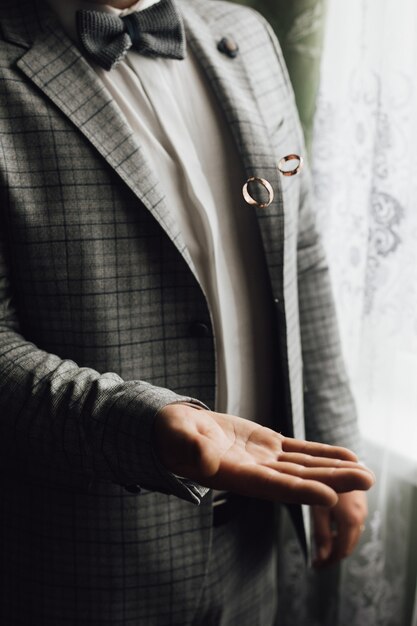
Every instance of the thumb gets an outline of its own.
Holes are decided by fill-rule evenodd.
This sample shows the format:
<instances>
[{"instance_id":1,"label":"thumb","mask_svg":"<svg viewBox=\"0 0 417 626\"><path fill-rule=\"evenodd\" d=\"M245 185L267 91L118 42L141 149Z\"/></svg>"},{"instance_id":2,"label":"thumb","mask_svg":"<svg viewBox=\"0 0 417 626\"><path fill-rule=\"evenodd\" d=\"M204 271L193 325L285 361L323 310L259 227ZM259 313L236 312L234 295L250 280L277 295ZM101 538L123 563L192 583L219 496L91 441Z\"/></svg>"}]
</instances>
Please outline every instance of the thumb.
<instances>
[{"instance_id":1,"label":"thumb","mask_svg":"<svg viewBox=\"0 0 417 626\"><path fill-rule=\"evenodd\" d=\"M203 436L199 436L194 440L190 457L191 461L190 466L192 472L195 472L194 479L207 479L215 475L219 470L221 458L220 452L217 446L208 438Z\"/></svg>"}]
</instances>

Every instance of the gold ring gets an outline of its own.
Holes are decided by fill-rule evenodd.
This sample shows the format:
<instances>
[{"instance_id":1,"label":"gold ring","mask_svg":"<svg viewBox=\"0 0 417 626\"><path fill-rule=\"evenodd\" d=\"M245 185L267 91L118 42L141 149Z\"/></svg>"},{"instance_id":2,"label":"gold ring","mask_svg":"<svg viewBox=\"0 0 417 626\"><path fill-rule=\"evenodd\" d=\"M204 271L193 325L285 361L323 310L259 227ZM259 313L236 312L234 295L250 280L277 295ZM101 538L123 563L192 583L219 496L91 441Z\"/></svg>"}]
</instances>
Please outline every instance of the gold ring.
<instances>
[{"instance_id":1,"label":"gold ring","mask_svg":"<svg viewBox=\"0 0 417 626\"><path fill-rule=\"evenodd\" d=\"M278 164L278 169L280 173L284 176L292 176L298 173L302 169L304 162L303 157L296 154L290 154L281 158ZM298 164L294 168L289 170L284 169L284 165L289 161L293 161L294 160L298 161Z\"/></svg>"},{"instance_id":2,"label":"gold ring","mask_svg":"<svg viewBox=\"0 0 417 626\"><path fill-rule=\"evenodd\" d=\"M274 192L272 187L270 183L266 179L259 177L253 177L248 178L242 189L243 197L246 203L252 206L256 206L259 208L265 208L269 206L272 202L274 198ZM261 184L265 188L268 193L268 201L263 203L259 202L252 197L249 192L248 187L251 182L257 182Z\"/></svg>"}]
</instances>

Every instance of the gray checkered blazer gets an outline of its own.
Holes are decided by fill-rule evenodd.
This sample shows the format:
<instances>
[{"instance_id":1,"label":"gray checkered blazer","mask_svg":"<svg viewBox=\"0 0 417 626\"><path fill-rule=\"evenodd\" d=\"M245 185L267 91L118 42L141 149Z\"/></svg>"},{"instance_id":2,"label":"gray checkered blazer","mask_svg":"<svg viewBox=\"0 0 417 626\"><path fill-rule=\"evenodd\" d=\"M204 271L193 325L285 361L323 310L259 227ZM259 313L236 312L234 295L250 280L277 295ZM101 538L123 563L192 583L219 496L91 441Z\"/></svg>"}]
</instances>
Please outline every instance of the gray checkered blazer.
<instances>
[{"instance_id":1,"label":"gray checkered blazer","mask_svg":"<svg viewBox=\"0 0 417 626\"><path fill-rule=\"evenodd\" d=\"M47 7L32 0L0 0L0 377L1 552L0 622L5 625L188 624L192 619L204 578L210 549L211 499L200 486L172 477L156 460L150 442L154 414L168 402L192 398L213 407L215 387L215 362L212 335L198 336L192 331L195 320L210 326L210 315L180 231L171 214L169 202L120 111L76 47L70 42ZM287 434L356 447L355 413L341 358L325 258L314 224L307 174L281 179L276 170L277 158L302 149L293 98L279 48L266 23L254 11L219 1L181 0L188 42L196 54L231 126L247 175L267 177L278 193L270 208L257 210L276 314L280 376L277 423ZM217 42L227 34L239 42L239 55L233 59L218 51ZM141 486L140 494L125 490L126 484Z\"/></svg>"}]
</instances>

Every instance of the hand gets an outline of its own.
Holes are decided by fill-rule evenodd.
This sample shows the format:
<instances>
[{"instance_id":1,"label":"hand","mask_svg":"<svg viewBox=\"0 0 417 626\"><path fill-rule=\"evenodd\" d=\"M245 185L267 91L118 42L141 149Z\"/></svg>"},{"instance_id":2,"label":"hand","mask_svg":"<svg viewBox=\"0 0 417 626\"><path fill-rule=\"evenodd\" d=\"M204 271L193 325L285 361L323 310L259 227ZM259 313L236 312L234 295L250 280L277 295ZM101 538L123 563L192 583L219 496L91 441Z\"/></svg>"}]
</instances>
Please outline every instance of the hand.
<instances>
[{"instance_id":1,"label":"hand","mask_svg":"<svg viewBox=\"0 0 417 626\"><path fill-rule=\"evenodd\" d=\"M248 420L234 416L194 408L190 405L180 404L169 404L159 411L155 421L154 442L156 454L167 469L176 474L194 480L203 486L235 492L245 496L262 498L273 501L334 506L338 499L337 492L369 489L374 481L373 473L359 464L354 453L344 448L309 442L288 438Z\"/></svg>"},{"instance_id":2,"label":"hand","mask_svg":"<svg viewBox=\"0 0 417 626\"><path fill-rule=\"evenodd\" d=\"M322 567L339 561L352 553L360 538L368 512L366 495L360 491L355 491L341 494L337 503L333 508L329 508L317 506L313 507L312 511L316 549L316 558L314 563L315 567Z\"/></svg>"}]
</instances>

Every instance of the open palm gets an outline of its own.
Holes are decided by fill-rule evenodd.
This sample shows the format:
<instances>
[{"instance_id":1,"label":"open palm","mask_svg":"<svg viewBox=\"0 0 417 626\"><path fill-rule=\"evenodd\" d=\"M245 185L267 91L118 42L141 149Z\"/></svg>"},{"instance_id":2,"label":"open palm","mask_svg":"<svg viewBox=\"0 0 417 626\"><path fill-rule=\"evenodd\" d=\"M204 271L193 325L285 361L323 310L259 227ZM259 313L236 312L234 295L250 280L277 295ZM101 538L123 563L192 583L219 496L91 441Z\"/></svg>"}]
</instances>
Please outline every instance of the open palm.
<instances>
[{"instance_id":1,"label":"open palm","mask_svg":"<svg viewBox=\"0 0 417 626\"><path fill-rule=\"evenodd\" d=\"M337 502L337 493L370 488L374 481L372 473L357 463L357 458L352 452L344 448L288 438L248 420L234 416L194 408L190 405L175 404L164 407L159 413L155 425L155 442L157 455L165 466L174 473L194 480L207 487L235 492L246 496L262 498L274 501L332 506Z\"/></svg>"}]
</instances>

